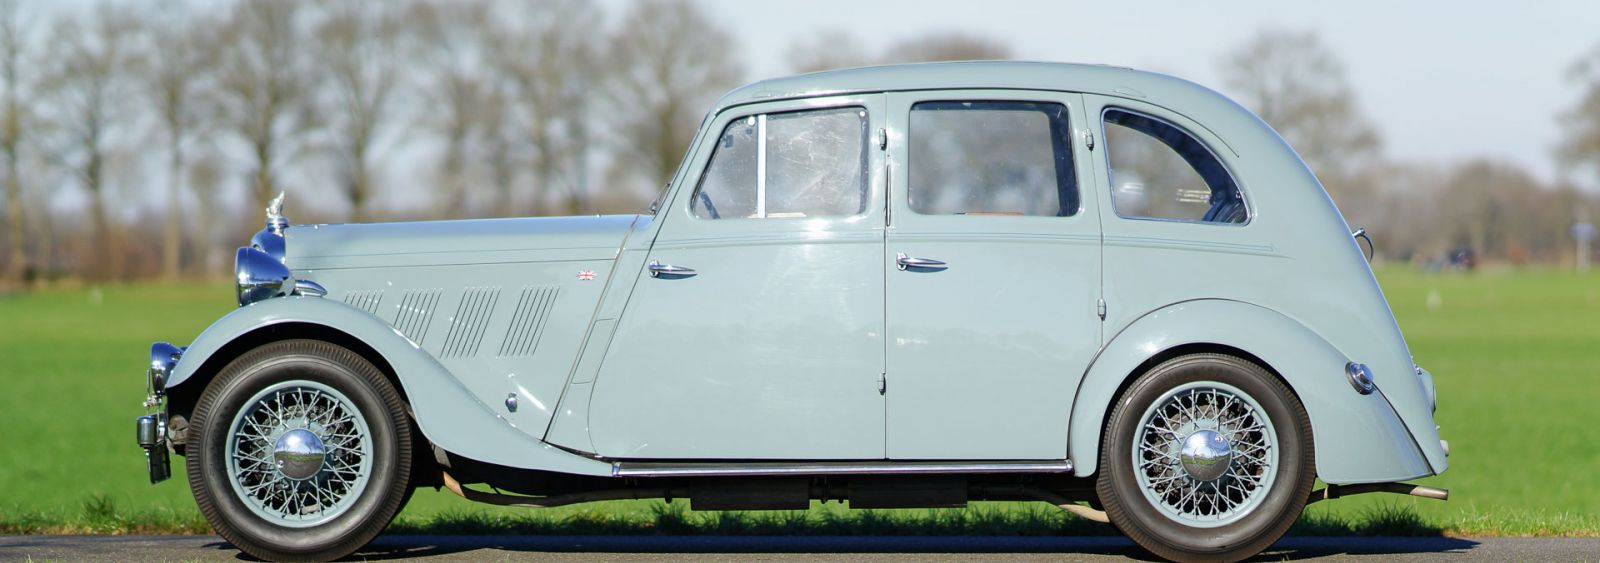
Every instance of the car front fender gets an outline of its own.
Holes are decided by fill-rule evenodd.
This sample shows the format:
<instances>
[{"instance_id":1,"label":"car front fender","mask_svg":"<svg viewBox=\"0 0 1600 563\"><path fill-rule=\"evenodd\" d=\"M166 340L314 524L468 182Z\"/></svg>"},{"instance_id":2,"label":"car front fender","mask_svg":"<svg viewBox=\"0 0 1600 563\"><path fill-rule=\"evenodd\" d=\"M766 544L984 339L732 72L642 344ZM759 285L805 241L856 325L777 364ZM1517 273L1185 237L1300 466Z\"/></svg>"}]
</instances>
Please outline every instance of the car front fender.
<instances>
[{"instance_id":1,"label":"car front fender","mask_svg":"<svg viewBox=\"0 0 1600 563\"><path fill-rule=\"evenodd\" d=\"M1327 483L1342 484L1402 481L1435 474L1412 436L1381 391L1361 396L1348 381L1344 369L1349 359L1324 339L1299 322L1270 309L1240 301L1207 299L1175 303L1142 316L1109 340L1091 364L1080 383L1070 416L1069 453L1078 476L1090 476L1097 469L1102 428L1116 395L1147 360L1184 346L1199 349L1222 347L1244 351L1265 363L1268 369L1280 375L1301 400L1311 420L1317 475Z\"/></svg>"},{"instance_id":2,"label":"car front fender","mask_svg":"<svg viewBox=\"0 0 1600 563\"><path fill-rule=\"evenodd\" d=\"M205 385L213 372L196 377L208 360L232 342L264 328L287 324L315 325L343 333L371 347L394 369L422 433L434 444L447 451L471 459L505 466L586 475L611 476L611 464L578 456L545 443L521 431L470 392L443 365L387 323L366 312L332 299L293 296L265 300L240 308L219 319L198 336L182 355L166 385L169 390L184 385Z\"/></svg>"}]
</instances>

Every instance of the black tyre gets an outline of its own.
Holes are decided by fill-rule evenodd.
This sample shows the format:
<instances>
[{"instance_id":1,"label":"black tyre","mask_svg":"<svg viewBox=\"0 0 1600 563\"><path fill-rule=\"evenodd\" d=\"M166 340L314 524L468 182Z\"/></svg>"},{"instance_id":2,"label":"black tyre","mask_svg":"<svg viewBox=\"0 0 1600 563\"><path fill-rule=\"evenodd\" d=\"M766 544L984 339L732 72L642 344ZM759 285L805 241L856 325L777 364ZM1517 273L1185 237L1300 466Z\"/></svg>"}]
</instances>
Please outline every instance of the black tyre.
<instances>
[{"instance_id":1,"label":"black tyre","mask_svg":"<svg viewBox=\"0 0 1600 563\"><path fill-rule=\"evenodd\" d=\"M216 532L247 554L267 560L329 560L343 557L366 545L388 525L409 495L413 452L412 428L400 395L380 371L359 355L336 345L314 340L290 340L264 344L229 363L206 388L190 417L189 450L186 459L189 483L201 512Z\"/></svg>"},{"instance_id":2,"label":"black tyre","mask_svg":"<svg viewBox=\"0 0 1600 563\"><path fill-rule=\"evenodd\" d=\"M1098 495L1111 522L1140 546L1159 557L1176 561L1236 561L1255 555L1275 543L1300 516L1315 480L1313 443L1309 420L1301 402L1280 380L1252 362L1221 354L1192 354L1168 360L1145 373L1126 390L1113 409L1104 432L1099 463Z\"/></svg>"}]
</instances>

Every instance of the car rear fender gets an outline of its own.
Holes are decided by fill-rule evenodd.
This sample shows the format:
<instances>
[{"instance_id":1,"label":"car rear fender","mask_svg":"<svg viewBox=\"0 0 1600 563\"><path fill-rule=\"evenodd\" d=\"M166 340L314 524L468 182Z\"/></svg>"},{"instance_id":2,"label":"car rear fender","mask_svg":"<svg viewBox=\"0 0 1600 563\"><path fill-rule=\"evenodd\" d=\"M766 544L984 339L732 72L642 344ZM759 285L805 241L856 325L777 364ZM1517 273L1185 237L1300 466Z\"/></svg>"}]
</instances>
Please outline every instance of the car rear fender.
<instances>
[{"instance_id":1,"label":"car rear fender","mask_svg":"<svg viewBox=\"0 0 1600 563\"><path fill-rule=\"evenodd\" d=\"M1078 476L1090 476L1097 470L1102 429L1116 396L1151 363L1189 351L1241 351L1284 380L1302 401L1312 422L1317 473L1325 482L1339 484L1403 481L1434 474L1412 436L1382 393L1382 381L1378 392L1361 396L1348 381L1343 367L1351 360L1306 326L1275 311L1260 306L1232 300L1208 299L1175 303L1142 316L1112 338L1097 355L1081 381L1070 416L1069 453Z\"/></svg>"}]
</instances>

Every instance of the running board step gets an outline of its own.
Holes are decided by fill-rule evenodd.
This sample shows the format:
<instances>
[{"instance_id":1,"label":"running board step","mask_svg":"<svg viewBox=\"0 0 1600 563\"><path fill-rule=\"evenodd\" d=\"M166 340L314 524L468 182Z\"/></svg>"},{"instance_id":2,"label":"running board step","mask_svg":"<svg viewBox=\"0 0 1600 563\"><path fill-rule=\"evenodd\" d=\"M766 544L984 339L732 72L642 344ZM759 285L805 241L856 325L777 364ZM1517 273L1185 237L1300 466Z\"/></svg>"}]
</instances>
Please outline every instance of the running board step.
<instances>
[{"instance_id":1,"label":"running board step","mask_svg":"<svg viewBox=\"0 0 1600 563\"><path fill-rule=\"evenodd\" d=\"M1063 473L1073 471L1071 460L1047 461L993 461L971 462L923 461L890 462L886 461L749 462L613 462L612 476L617 477L702 477L727 476L826 475L891 475L946 474L1025 473Z\"/></svg>"}]
</instances>

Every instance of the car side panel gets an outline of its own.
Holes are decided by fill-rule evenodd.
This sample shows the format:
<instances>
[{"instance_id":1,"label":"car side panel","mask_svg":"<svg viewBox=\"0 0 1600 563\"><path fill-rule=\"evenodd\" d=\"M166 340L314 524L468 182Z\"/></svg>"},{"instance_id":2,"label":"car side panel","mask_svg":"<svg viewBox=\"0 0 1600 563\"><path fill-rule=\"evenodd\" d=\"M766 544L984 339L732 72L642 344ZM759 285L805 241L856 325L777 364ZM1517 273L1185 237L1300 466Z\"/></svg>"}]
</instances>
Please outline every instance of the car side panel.
<instances>
[{"instance_id":1,"label":"car side panel","mask_svg":"<svg viewBox=\"0 0 1600 563\"><path fill-rule=\"evenodd\" d=\"M1348 358L1302 324L1264 307L1237 301L1210 299L1175 303L1143 315L1110 339L1082 379L1071 414L1069 448L1077 476L1090 476L1097 470L1102 428L1117 391L1147 359L1180 346L1195 344L1223 345L1245 351L1263 360L1268 368L1280 374L1301 400L1311 418L1318 476L1328 483L1342 484L1398 481L1434 475L1432 468L1382 392L1362 396L1347 382L1343 369Z\"/></svg>"},{"instance_id":2,"label":"car side panel","mask_svg":"<svg viewBox=\"0 0 1600 563\"><path fill-rule=\"evenodd\" d=\"M331 290L327 298L353 304L394 327L445 368L482 403L532 437L544 437L594 317L597 304L610 277L613 259L591 259L446 266L416 266L404 268L351 268L301 271L296 275L322 283ZM515 410L506 405L507 397L515 397Z\"/></svg>"},{"instance_id":3,"label":"car side panel","mask_svg":"<svg viewBox=\"0 0 1600 563\"><path fill-rule=\"evenodd\" d=\"M188 382L200 366L227 343L260 329L283 323L308 323L332 328L362 341L380 354L394 368L410 401L419 427L427 438L442 449L476 460L508 466L585 475L610 476L611 465L572 454L539 441L508 418L501 405L487 404L429 353L381 319L368 312L334 299L313 297L285 297L258 302L225 315L195 339L175 369L169 388L206 383L202 381Z\"/></svg>"}]
</instances>

